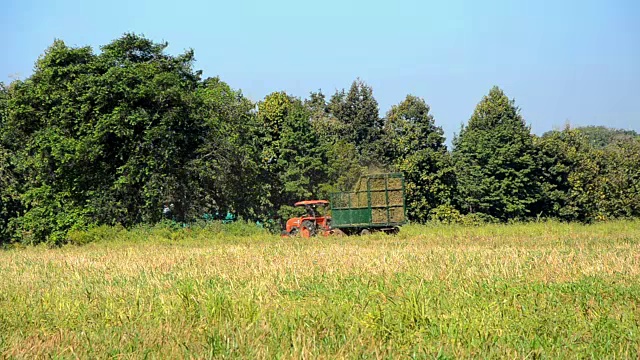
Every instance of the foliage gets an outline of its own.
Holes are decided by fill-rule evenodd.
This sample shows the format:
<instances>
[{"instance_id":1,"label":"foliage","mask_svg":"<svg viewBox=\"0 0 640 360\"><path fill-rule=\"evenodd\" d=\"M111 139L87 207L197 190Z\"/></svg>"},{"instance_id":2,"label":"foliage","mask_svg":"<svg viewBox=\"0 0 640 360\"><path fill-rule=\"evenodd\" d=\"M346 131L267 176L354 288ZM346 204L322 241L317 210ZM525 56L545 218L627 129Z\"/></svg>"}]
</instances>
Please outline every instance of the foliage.
<instances>
[{"instance_id":1,"label":"foliage","mask_svg":"<svg viewBox=\"0 0 640 360\"><path fill-rule=\"evenodd\" d=\"M453 206L449 204L444 204L436 207L432 209L429 213L429 217L431 221L436 223L451 224L457 224L461 223L463 219L463 215Z\"/></svg>"},{"instance_id":2,"label":"foliage","mask_svg":"<svg viewBox=\"0 0 640 360\"><path fill-rule=\"evenodd\" d=\"M550 132L539 138L532 136L514 103L498 88L490 89L454 142L453 152L446 148L444 136L424 99L410 95L389 110L382 119L372 88L359 78L349 88L336 91L329 99L319 90L302 99L277 91L255 104L217 77L202 79L201 72L194 69L194 53L191 49L177 55L166 54L167 45L135 34L125 34L95 52L89 47L70 47L58 39L37 59L32 76L0 88L0 242L62 244L84 229L118 225L126 229L157 224L164 220L193 224L205 218L226 213L276 231L285 218L299 211L291 206L301 199L327 198L332 191L350 190L365 173L399 171L405 175L407 214L414 223L428 221L477 223L547 217L582 222L639 216L640 155L637 132L595 126ZM164 205L172 210L163 216Z\"/></svg>"},{"instance_id":3,"label":"foliage","mask_svg":"<svg viewBox=\"0 0 640 360\"><path fill-rule=\"evenodd\" d=\"M332 96L327 106L329 113L342 124L338 127L342 131L341 138L355 145L360 157L361 164L366 166L371 165L376 166L381 165L380 153L382 152L380 140L382 127L382 121L379 116L379 111L378 104L373 95L373 89L361 80L357 78L352 84L348 92L344 90L338 91Z\"/></svg>"},{"instance_id":4,"label":"foliage","mask_svg":"<svg viewBox=\"0 0 640 360\"><path fill-rule=\"evenodd\" d=\"M283 92L278 92L268 95L258 106L258 120L262 127L262 160L265 173L262 178L268 185L268 201L281 217L285 218L291 215L291 209L286 207L304 198L310 198L317 194L320 186L327 177L326 159L326 149L321 145L319 136L309 121L309 112L300 99L292 97Z\"/></svg>"},{"instance_id":5,"label":"foliage","mask_svg":"<svg viewBox=\"0 0 640 360\"><path fill-rule=\"evenodd\" d=\"M204 121L204 126L199 135L203 139L194 157L188 164L189 173L193 174L193 181L189 186L192 196L196 197L190 208L190 218L194 218L204 213L218 211L222 212L231 211L246 219L258 219L269 205L265 199L267 185L261 180L262 170L260 126L254 112L254 105L238 91L233 89L218 78L209 78L202 83L196 93L200 104L196 114Z\"/></svg>"},{"instance_id":6,"label":"foliage","mask_svg":"<svg viewBox=\"0 0 640 360\"><path fill-rule=\"evenodd\" d=\"M615 143L632 141L640 136L636 131L630 130L608 128L604 126L587 126L574 129L585 135L591 145L596 148L601 149Z\"/></svg>"},{"instance_id":7,"label":"foliage","mask_svg":"<svg viewBox=\"0 0 640 360\"><path fill-rule=\"evenodd\" d=\"M248 142L257 132L251 122L252 104L217 79L201 81L199 72L192 70L193 50L177 56L165 55L166 44L157 44L135 34L127 34L104 47L98 56L88 47L70 48L58 39L38 61L30 79L12 84L1 136L3 147L14 153L16 172L20 174L23 188L19 197L26 211L12 221L16 224L15 237L24 242L63 242L69 229L81 229L93 224L121 224L125 226L160 221L162 204L174 204L174 217L184 221L213 208L236 208L244 215L254 214L256 210L247 208L259 187L248 187L238 184L242 174L260 174L256 159L247 148L256 149Z\"/></svg>"},{"instance_id":8,"label":"foliage","mask_svg":"<svg viewBox=\"0 0 640 360\"><path fill-rule=\"evenodd\" d=\"M638 195L640 166L640 139L631 139L611 144L603 148L595 148L591 146L589 138L580 130L567 128L562 131L549 132L535 142L539 152L538 158L539 162L538 166L541 176L543 195L536 211L545 216L559 218L565 220L589 221L638 216L640 203Z\"/></svg>"},{"instance_id":9,"label":"foliage","mask_svg":"<svg viewBox=\"0 0 640 360\"><path fill-rule=\"evenodd\" d=\"M535 209L536 213L546 217L553 217L565 220L592 221L595 215L596 182L600 172L599 157L598 151L592 148L583 134L567 127L564 131L550 132L535 140L538 151L538 169L540 173L542 185L542 196Z\"/></svg>"},{"instance_id":10,"label":"foliage","mask_svg":"<svg viewBox=\"0 0 640 360\"><path fill-rule=\"evenodd\" d=\"M361 157L356 145L345 136L348 132L348 125L338 119L331 113L330 106L326 101L324 94L320 91L318 92L312 92L309 97L304 103L309 112L311 125L318 136L322 145L326 148L327 164L327 177L325 182L321 186L320 192L319 196L327 198L329 192L338 191L349 191L353 188L361 176L367 173L367 168L361 165Z\"/></svg>"},{"instance_id":11,"label":"foliage","mask_svg":"<svg viewBox=\"0 0 640 360\"><path fill-rule=\"evenodd\" d=\"M503 220L525 218L529 216L532 204L538 201L540 194L540 186L535 175L536 166L535 151L530 129L525 123L513 101L508 98L500 88L494 87L477 106L467 125L462 128L459 136L454 139L453 157L455 162L459 196L458 201L463 212L468 213L482 213Z\"/></svg>"},{"instance_id":12,"label":"foliage","mask_svg":"<svg viewBox=\"0 0 640 360\"><path fill-rule=\"evenodd\" d=\"M11 237L11 226L10 221L17 216L21 208L19 198L19 182L16 176L12 153L0 143L0 244L7 242ZM0 85L0 129L4 128L4 122L7 116L7 90L1 82Z\"/></svg>"},{"instance_id":13,"label":"foliage","mask_svg":"<svg viewBox=\"0 0 640 360\"><path fill-rule=\"evenodd\" d=\"M603 170L602 176L597 179L598 194L596 204L598 210L597 217L602 220L606 220L618 218L628 218L640 216L640 138L637 137L623 142L618 142L606 147L602 154Z\"/></svg>"},{"instance_id":14,"label":"foliage","mask_svg":"<svg viewBox=\"0 0 640 360\"><path fill-rule=\"evenodd\" d=\"M411 220L423 222L428 220L430 211L440 205L449 204L453 196L455 187L455 175L449 154L446 147L442 129L436 126L433 116L429 113L430 108L423 99L408 94L404 101L392 107L386 115L382 140L386 162L394 165L397 170L402 172L406 180L407 204L409 209L408 214Z\"/></svg>"}]
</instances>

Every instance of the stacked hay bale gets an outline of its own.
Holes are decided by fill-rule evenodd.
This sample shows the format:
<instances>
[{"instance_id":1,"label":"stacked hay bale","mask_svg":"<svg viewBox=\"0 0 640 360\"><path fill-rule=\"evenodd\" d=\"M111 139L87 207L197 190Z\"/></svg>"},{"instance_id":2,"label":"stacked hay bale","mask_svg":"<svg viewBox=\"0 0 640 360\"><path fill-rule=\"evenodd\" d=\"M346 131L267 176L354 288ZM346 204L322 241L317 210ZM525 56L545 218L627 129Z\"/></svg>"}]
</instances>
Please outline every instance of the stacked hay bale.
<instances>
[{"instance_id":1,"label":"stacked hay bale","mask_svg":"<svg viewBox=\"0 0 640 360\"><path fill-rule=\"evenodd\" d=\"M380 224L391 223L399 223L405 221L403 192L402 183L402 179L398 177L362 177L356 184L352 192L341 193L333 199L333 206L337 208L369 208L369 196L371 201L372 217L372 222Z\"/></svg>"},{"instance_id":2,"label":"stacked hay bale","mask_svg":"<svg viewBox=\"0 0 640 360\"><path fill-rule=\"evenodd\" d=\"M355 208L359 208L368 207L367 188L367 179L363 177L357 182L351 195L351 207Z\"/></svg>"},{"instance_id":3,"label":"stacked hay bale","mask_svg":"<svg viewBox=\"0 0 640 360\"><path fill-rule=\"evenodd\" d=\"M372 223L394 223L404 221L402 179L400 178L391 177L389 178L374 178L370 179L372 218ZM387 211L387 206L390 209Z\"/></svg>"},{"instance_id":4,"label":"stacked hay bale","mask_svg":"<svg viewBox=\"0 0 640 360\"><path fill-rule=\"evenodd\" d=\"M385 208L372 208L372 223L387 223L387 209Z\"/></svg>"},{"instance_id":5,"label":"stacked hay bale","mask_svg":"<svg viewBox=\"0 0 640 360\"><path fill-rule=\"evenodd\" d=\"M405 218L405 215L403 207L392 207L388 210L390 210L390 214L389 218L391 223L397 223L404 222Z\"/></svg>"}]
</instances>

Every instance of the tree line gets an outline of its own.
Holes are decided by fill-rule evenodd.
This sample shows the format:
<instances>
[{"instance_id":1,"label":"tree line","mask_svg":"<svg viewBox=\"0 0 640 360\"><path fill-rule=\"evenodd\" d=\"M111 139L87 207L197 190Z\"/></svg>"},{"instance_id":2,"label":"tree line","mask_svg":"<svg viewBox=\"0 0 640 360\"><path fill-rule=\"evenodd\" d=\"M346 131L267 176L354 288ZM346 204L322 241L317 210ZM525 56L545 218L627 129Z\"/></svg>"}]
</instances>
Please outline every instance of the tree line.
<instances>
[{"instance_id":1,"label":"tree line","mask_svg":"<svg viewBox=\"0 0 640 360\"><path fill-rule=\"evenodd\" d=\"M402 171L406 180L408 215L413 222L499 222L545 218L586 222L640 215L640 137L633 131L595 127L555 130L538 137L532 133L514 102L498 87L492 88L479 102L470 119L461 127L450 151L425 99L410 95L381 117L371 87L359 79L328 97L319 90L302 99L283 92L273 92L256 104L217 77L205 78L193 68L194 52L190 50L174 57L165 53L166 45L135 34L126 34L95 51L89 47L70 47L58 39L36 61L32 76L0 87L0 241L63 243L69 231L99 225L123 225L152 224L162 220L162 206L171 202L176 219L187 222L202 218L203 214L235 213L241 219L279 222L295 212L291 205L300 199L323 198L333 191L351 189L360 176L369 172Z\"/></svg>"}]
</instances>

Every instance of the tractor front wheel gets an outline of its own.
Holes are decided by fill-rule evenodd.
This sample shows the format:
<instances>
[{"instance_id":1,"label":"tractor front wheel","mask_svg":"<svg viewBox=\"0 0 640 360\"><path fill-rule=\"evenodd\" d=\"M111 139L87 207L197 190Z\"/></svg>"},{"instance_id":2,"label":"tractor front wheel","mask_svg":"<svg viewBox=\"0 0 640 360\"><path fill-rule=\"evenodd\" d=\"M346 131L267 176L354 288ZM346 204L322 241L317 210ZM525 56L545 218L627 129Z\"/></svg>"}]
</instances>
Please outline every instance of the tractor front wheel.
<instances>
[{"instance_id":1,"label":"tractor front wheel","mask_svg":"<svg viewBox=\"0 0 640 360\"><path fill-rule=\"evenodd\" d=\"M289 233L289 236L298 236L299 232L299 228L297 227L293 227Z\"/></svg>"}]
</instances>

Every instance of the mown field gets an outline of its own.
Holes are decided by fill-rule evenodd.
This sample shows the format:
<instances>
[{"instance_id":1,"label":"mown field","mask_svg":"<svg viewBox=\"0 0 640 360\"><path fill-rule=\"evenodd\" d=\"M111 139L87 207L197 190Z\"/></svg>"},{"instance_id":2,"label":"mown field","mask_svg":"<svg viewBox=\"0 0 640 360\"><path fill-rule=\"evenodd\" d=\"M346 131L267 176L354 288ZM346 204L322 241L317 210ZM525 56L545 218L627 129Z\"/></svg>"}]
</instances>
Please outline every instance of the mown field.
<instances>
[{"instance_id":1,"label":"mown field","mask_svg":"<svg viewBox=\"0 0 640 360\"><path fill-rule=\"evenodd\" d=\"M118 232L103 229L102 240L81 246L16 248L0 251L0 358L329 358L636 358L640 351L640 221L622 221L584 226L549 223L472 227L408 226L397 236L285 239L255 231L179 230L158 229Z\"/></svg>"}]
</instances>

